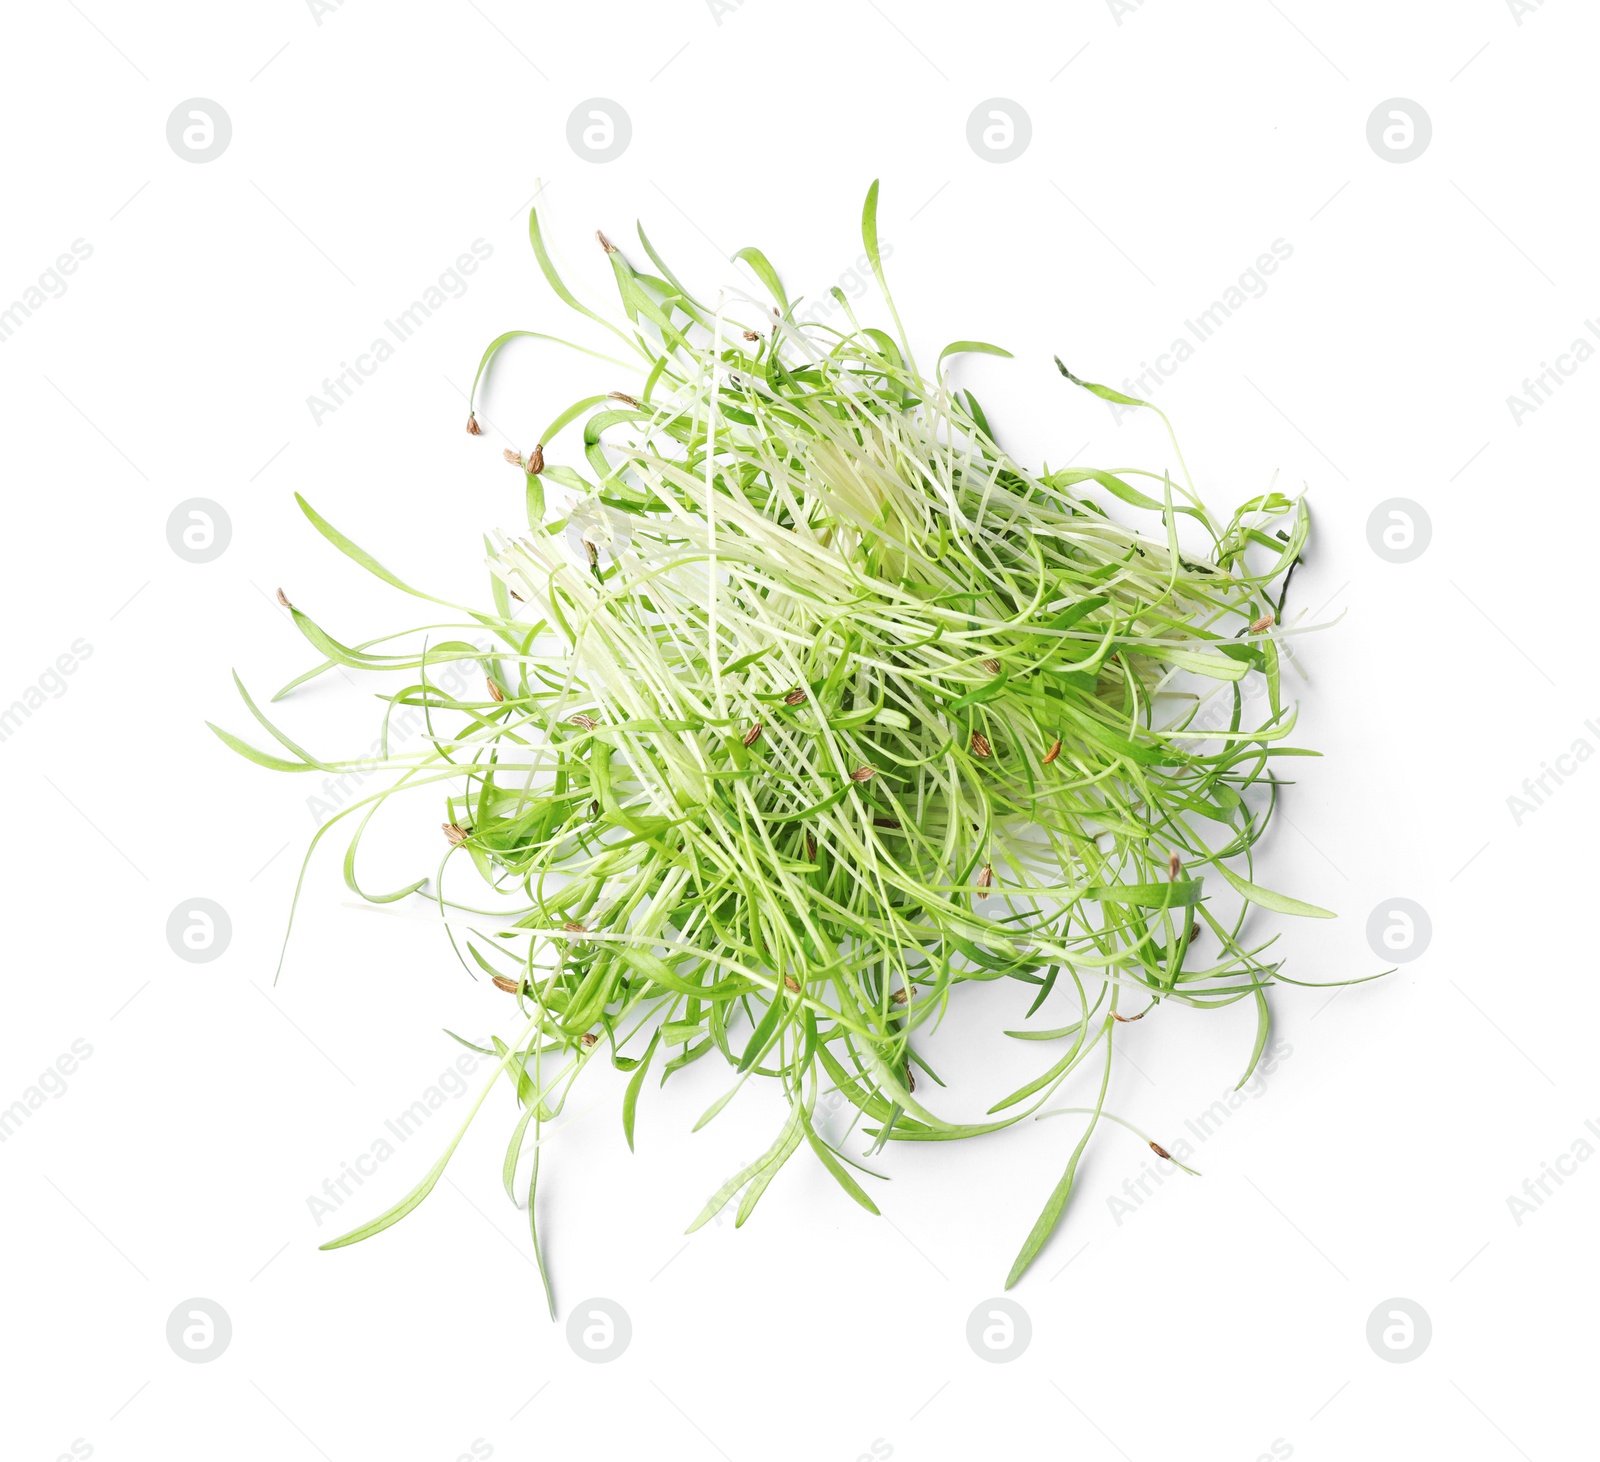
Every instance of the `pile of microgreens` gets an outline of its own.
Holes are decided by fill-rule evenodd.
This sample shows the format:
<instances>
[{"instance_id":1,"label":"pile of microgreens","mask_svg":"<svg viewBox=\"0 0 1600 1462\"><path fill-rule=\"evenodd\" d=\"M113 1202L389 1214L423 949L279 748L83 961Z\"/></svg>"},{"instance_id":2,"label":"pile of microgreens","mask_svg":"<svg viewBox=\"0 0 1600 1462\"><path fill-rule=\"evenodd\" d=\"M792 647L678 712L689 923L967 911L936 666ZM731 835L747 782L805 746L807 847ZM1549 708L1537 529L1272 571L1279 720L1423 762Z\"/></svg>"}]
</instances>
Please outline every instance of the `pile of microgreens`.
<instances>
[{"instance_id":1,"label":"pile of microgreens","mask_svg":"<svg viewBox=\"0 0 1600 1462\"><path fill-rule=\"evenodd\" d=\"M1272 813L1293 715L1280 701L1284 594L1309 532L1306 504L1270 492L1219 521L1198 499L1173 441L1178 472L1030 471L999 446L976 399L945 382L950 356L1000 348L958 340L924 374L888 295L877 246L875 183L862 216L865 245L895 331L860 326L837 288L845 326L804 324L760 251L740 251L776 305L703 304L638 235L652 274L601 235L627 320L614 324L579 302L557 275L531 213L531 247L556 295L640 354L643 384L582 399L556 416L530 454L506 453L524 475L528 532L491 544L492 609L451 605L483 642L431 638L404 654L342 644L297 607L292 619L325 659L279 695L336 666L412 674L386 698L383 788L339 812L315 836L353 819L344 878L364 900L433 899L464 966L489 978L527 1017L515 1041L494 1040L495 1076L510 1075L522 1109L503 1167L514 1202L524 1146L532 1146L523 1187L535 1248L539 1138L591 1060L631 1072L621 1110L630 1147L641 1087L715 1054L734 1080L699 1120L708 1123L752 1075L779 1083L789 1112L770 1148L711 1195L694 1228L740 1194L738 1223L802 1146L867 1210L878 1210L851 1171L871 1172L821 1129L818 1092L843 1094L872 1146L977 1137L1036 1115L1081 1065L1099 1068L1083 1134L1008 1274L1014 1284L1057 1225L1107 1095L1117 1025L1170 1003L1207 1010L1251 1000L1259 1017L1245 1081L1268 1040L1267 987L1283 975L1243 933L1248 907L1327 916L1251 881L1252 854ZM919 1045L973 981L1014 981L1030 1018L1055 994L1071 1006L1067 1024L1008 1033L1060 1051L976 1123L947 1121L921 1099L940 1080ZM435 878L376 895L357 884L361 834L390 796L425 786L444 796L446 851ZM372 761L320 761L272 725L240 685L248 709L289 754L267 755L219 729L232 748L275 770L342 772ZM444 893L446 865L466 860L504 902L488 911ZM358 1241L393 1224L432 1191L466 1124L437 1165L402 1203L325 1248ZM429 601L345 537L301 499L308 519L342 551L392 586ZM466 699L434 683L429 667L465 659L482 666L484 693ZM388 721L400 706L423 709L424 749L391 752ZM1149 533L1126 526L1076 490L1095 486L1151 519ZM582 417L582 451L547 460L557 436ZM1059 368L1068 381L1120 405L1144 404ZM1211 870L1237 897L1220 913L1202 883ZM486 349L473 393L501 347L530 331L508 331ZM547 484L576 498L550 517Z\"/></svg>"}]
</instances>

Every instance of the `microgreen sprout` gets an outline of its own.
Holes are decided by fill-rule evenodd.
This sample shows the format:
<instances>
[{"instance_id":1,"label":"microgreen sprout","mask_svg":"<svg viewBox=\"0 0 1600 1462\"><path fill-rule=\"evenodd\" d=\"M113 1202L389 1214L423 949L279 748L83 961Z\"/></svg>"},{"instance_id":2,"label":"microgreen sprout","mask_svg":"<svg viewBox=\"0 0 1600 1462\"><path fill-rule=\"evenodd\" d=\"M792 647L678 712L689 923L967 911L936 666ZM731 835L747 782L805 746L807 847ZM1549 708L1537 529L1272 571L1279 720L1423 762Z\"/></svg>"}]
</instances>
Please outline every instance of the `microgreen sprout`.
<instances>
[{"instance_id":1,"label":"microgreen sprout","mask_svg":"<svg viewBox=\"0 0 1600 1462\"><path fill-rule=\"evenodd\" d=\"M557 297L639 355L639 381L620 380L600 350L595 392L555 415L531 453L504 453L521 472L526 531L489 541L490 604L447 607L480 642L439 637L440 627L347 645L279 595L323 661L279 695L334 667L401 674L386 712L422 707L428 737L418 752L384 747L385 782L318 830L354 825L343 867L349 888L374 903L430 899L461 962L521 1010L525 1028L485 1052L514 1087L521 1112L503 1164L506 1191L526 1204L541 1274L545 1263L534 1214L541 1136L592 1059L629 1073L620 1119L631 1148L642 1086L708 1058L732 1067L733 1084L700 1119L708 1123L752 1075L777 1083L788 1113L770 1148L710 1196L692 1231L737 1197L741 1225L790 1156L805 1147L857 1204L878 1211L817 1105L823 1093L850 1104L871 1146L980 1137L1037 1115L1081 1067L1096 1068L1080 1140L1008 1273L1015 1284L1061 1219L1084 1150L1103 1117L1120 1026L1163 1012L1253 1003L1257 1026L1242 1085L1269 1038L1268 987L1284 977L1269 938L1247 933L1250 909L1329 917L1254 882L1253 855L1274 810L1295 715L1282 696L1287 582L1310 532L1306 503L1269 491L1220 519L1198 498L1168 425L1172 471L1031 468L1006 453L974 395L949 383L951 356L1008 351L957 340L924 372L890 300L878 250L874 183L862 218L866 249L895 329L861 326L840 290L844 325L802 323L765 254L739 253L775 303L708 303L689 293L639 230L643 262L600 234L621 299L620 322L589 309L556 274L533 212L532 251ZM972 981L999 981L1017 990L1022 1040L1051 1042L1057 1055L975 1121L949 1118L917 1096L916 1067L942 1087L924 1045ZM384 893L359 883L357 850L377 808L414 790L443 802L446 853L437 873ZM239 685L248 709L282 750L268 754L219 729L227 745L273 770L340 772L373 762L321 761L282 733ZM395 589L442 606L389 571L301 500L306 517L336 547ZM428 1196L461 1136L406 1199L329 1248L381 1232ZM472 660L481 697L447 692L433 667ZM1056 363L1068 384L1120 405L1154 409ZM498 352L527 330L492 341L479 367L467 432L480 435L475 399ZM455 889L463 860L493 892L494 910ZM1029 1023L1048 1003L1076 1017L1044 1030Z\"/></svg>"}]
</instances>

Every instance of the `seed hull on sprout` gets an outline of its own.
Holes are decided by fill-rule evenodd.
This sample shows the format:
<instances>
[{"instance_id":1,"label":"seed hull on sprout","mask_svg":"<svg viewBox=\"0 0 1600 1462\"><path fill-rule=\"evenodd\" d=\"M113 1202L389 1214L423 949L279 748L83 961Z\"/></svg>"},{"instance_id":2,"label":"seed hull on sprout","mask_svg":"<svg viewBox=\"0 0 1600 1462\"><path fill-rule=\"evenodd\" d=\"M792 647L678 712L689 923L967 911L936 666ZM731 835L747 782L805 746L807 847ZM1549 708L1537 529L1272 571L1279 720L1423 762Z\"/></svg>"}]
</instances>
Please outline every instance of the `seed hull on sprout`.
<instances>
[{"instance_id":1,"label":"seed hull on sprout","mask_svg":"<svg viewBox=\"0 0 1600 1462\"><path fill-rule=\"evenodd\" d=\"M978 1137L1034 1116L1086 1064L1097 1092L1070 1162L1010 1269L1015 1283L1058 1222L1104 1110L1118 1026L1174 1003L1203 1011L1250 1000L1258 1019L1246 1080L1268 1040L1272 938L1246 938L1249 909L1329 917L1255 882L1252 854L1272 818L1295 715L1281 697L1286 591L1310 530L1305 501L1270 491L1219 519L1198 498L1173 438L1171 471L1028 468L997 443L979 402L946 379L952 355L1008 351L958 340L924 374L887 292L877 245L875 183L863 214L863 235L894 329L862 326L841 294L845 326L803 324L762 252L739 252L774 303L705 304L687 292L639 230L646 270L600 235L620 292L620 323L582 305L557 275L531 213L534 255L557 297L638 355L639 381L617 380L613 357L580 345L606 388L559 413L529 453L505 452L522 477L528 530L489 541L490 606L452 606L400 580L300 500L318 531L387 584L460 614L460 621L348 647L293 605L293 622L325 659L279 695L336 666L408 674L387 706L424 709L425 749L381 757L388 781L320 828L353 820L344 878L366 900L432 899L458 959L517 1003L526 1026L486 1052L514 1085L521 1113L504 1160L505 1188L534 1218L540 1136L591 1059L630 1071L621 1115L630 1147L642 1086L709 1057L733 1068L731 1085L700 1120L709 1122L751 1076L778 1083L789 1112L770 1149L712 1195L692 1229L737 1197L741 1225L788 1158L806 1146L854 1201L879 1211L851 1170L872 1175L820 1121L818 1092L842 1094L876 1154L889 1143ZM940 1116L917 1072L942 1086L919 1044L976 980L1012 982L1019 1038L1056 1044L1057 1057L973 1124ZM445 851L436 873L384 894L363 890L356 872L361 835L387 799L422 787L442 796ZM267 754L218 729L233 749L276 770L342 771L357 763L319 761L276 729L239 684L249 710L288 754ZM428 1195L461 1134L397 1206L325 1248L384 1230ZM431 668L465 660L481 667L483 695L449 694ZM518 329L488 345L473 391L512 340L556 337ZM466 859L499 905L455 892ZM1157 409L1069 374L1065 382L1117 403ZM489 649L440 632L492 636Z\"/></svg>"}]
</instances>

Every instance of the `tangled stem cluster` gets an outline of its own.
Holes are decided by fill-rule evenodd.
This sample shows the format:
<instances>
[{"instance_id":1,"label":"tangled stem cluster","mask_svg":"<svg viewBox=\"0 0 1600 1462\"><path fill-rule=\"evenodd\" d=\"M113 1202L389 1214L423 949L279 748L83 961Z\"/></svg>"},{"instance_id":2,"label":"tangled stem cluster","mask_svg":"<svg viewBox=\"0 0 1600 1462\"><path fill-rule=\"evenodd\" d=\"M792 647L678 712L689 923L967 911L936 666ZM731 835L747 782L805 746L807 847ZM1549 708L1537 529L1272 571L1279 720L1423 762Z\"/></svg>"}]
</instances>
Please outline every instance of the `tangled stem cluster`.
<instances>
[{"instance_id":1,"label":"tangled stem cluster","mask_svg":"<svg viewBox=\"0 0 1600 1462\"><path fill-rule=\"evenodd\" d=\"M999 347L958 340L923 374L884 287L895 331L860 326L840 291L843 325L802 325L765 255L740 251L775 304L712 307L691 296L639 231L648 271L601 234L626 319L613 323L579 302L553 269L534 214L529 236L555 294L639 354L642 384L582 399L556 417L531 453L507 452L525 485L528 532L491 543L493 608L452 607L489 646L439 639L400 654L341 644L297 607L294 622L326 659L281 693L334 666L413 673L388 704L424 708L425 749L383 759L390 781L327 825L354 820L345 878L367 899L433 898L464 964L519 1002L527 1027L492 1050L522 1104L504 1175L533 1218L539 1134L593 1059L631 1071L621 1117L631 1146L640 1089L708 1056L727 1062L734 1080L701 1119L709 1122L752 1075L780 1084L789 1113L770 1149L711 1196L696 1227L736 1197L741 1224L790 1155L806 1146L856 1202L878 1211L816 1109L819 1091L842 1093L873 1146L989 1134L1035 1114L1085 1062L1099 1069L1083 1137L1009 1273L1014 1283L1057 1224L1106 1096L1117 1025L1167 1004L1206 1009L1252 1000L1259 1016L1247 1079L1268 1038L1267 988L1282 974L1244 934L1249 907L1323 915L1252 881L1251 857L1273 811L1293 716L1280 699L1285 590L1310 528L1305 503L1269 492L1215 519L1183 473L1028 469L1000 447L973 395L947 384L950 357ZM1054 999L1070 1020L1013 1034L1054 1047L1052 1059L975 1123L943 1119L918 1076L942 1085L919 1044L975 980L1016 984L1027 1021ZM387 894L364 893L355 876L360 835L386 799L423 786L444 791L446 855L436 875ZM279 770L339 770L291 742L245 697L288 756L268 755L219 730L234 749ZM468 701L430 681L429 666L465 658L483 666L485 694ZM498 897L492 913L446 889L446 873L465 859ZM322 534L389 584L430 600L389 572L301 501ZM450 1151L405 1201L333 1246L385 1229L428 1194ZM866 250L882 287L874 184L862 219ZM486 350L473 395L499 350L531 331L508 331ZM1101 497L1149 520L1144 532L1110 515ZM1069 375L1067 380L1117 404L1147 405ZM581 452L554 451L581 421ZM548 487L573 497L552 514Z\"/></svg>"}]
</instances>

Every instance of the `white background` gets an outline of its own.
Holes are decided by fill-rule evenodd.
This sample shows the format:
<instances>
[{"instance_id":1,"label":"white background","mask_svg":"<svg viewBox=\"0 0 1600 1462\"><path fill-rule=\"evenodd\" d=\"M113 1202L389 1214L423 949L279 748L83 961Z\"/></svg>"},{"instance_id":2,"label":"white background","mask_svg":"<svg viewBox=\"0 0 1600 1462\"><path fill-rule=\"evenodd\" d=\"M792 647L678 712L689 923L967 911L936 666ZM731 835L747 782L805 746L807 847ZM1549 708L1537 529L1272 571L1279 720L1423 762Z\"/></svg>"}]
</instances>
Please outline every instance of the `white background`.
<instances>
[{"instance_id":1,"label":"white background","mask_svg":"<svg viewBox=\"0 0 1600 1462\"><path fill-rule=\"evenodd\" d=\"M94 252L0 347L7 511L2 704L23 696L80 639L73 673L0 746L9 956L0 1019L0 1106L82 1040L94 1053L3 1142L4 1457L417 1459L499 1456L965 1459L1007 1454L1213 1459L1577 1456L1588 1443L1600 1163L1583 1161L1517 1220L1506 1200L1594 1131L1592 896L1600 767L1586 762L1519 824L1506 800L1581 737L1593 746L1593 362L1519 423L1506 404L1600 312L1594 267L1594 16L1572 0L1385 3L974 5L751 1L718 17L700 0L523 9L503 0L420 6L51 3L8 13L2 305L82 238ZM1201 1180L1170 1179L1128 1213L1109 1204L1148 1156L1118 1128L1099 1135L1064 1225L1018 1290L1033 1342L1012 1364L985 1364L966 1344L1077 1135L1064 1119L968 1144L894 1149L874 1220L799 1156L748 1225L681 1233L709 1192L771 1139L777 1098L752 1092L697 1136L688 1128L724 1079L707 1064L642 1103L637 1156L621 1140L618 1080L598 1069L546 1154L543 1222L564 1319L589 1295L627 1309L633 1344L611 1365L586 1364L544 1317L521 1215L498 1188L511 1094L497 1090L434 1196L377 1241L325 1255L315 1245L398 1198L431 1162L468 1099L455 1101L320 1227L307 1203L454 1059L442 1026L476 1037L512 1026L506 998L466 977L427 924L351 910L332 851L315 861L283 980L271 972L316 787L234 758L202 723L248 729L229 668L263 697L316 658L270 598L278 584L348 642L419 621L408 604L331 551L293 506L298 490L395 570L446 596L486 595L480 532L518 522L521 477L499 460L577 395L631 382L530 347L494 379L482 440L461 431L479 350L503 328L575 329L536 275L524 223L537 183L559 261L592 300L610 288L594 227L630 243L633 219L701 293L750 283L727 255L754 242L812 299L855 267L861 197L876 176L900 311L924 347L977 336L1017 353L960 367L1018 454L1161 469L1169 452L1150 418L1118 423L1050 366L1121 384L1280 238L1293 256L1158 392L1206 496L1228 507L1269 483L1310 490L1316 534L1290 603L1333 627L1300 641L1303 769L1263 859L1269 883L1339 911L1339 921L1284 927L1291 974L1336 982L1385 969L1365 934L1374 907L1404 896L1431 915L1432 944L1388 979L1343 991L1280 989L1276 1028L1293 1053L1195 1152ZM1160 1137L1175 1138L1237 1079L1251 1016L1167 1010L1127 1032L1110 1106ZM317 423L306 400L479 238L493 256L347 403ZM950 1115L973 1115L1036 1069L1039 1047L951 1036L940 1047ZM378 702L333 678L282 709L287 727L330 757L367 749ZM432 871L440 807L421 798L363 871L384 888ZM228 1311L233 1342L212 1364L185 1364L164 1338L172 1308L198 1295ZM199 896L228 910L232 943L214 963L184 963L167 946L168 913ZM233 541L213 563L188 564L167 545L167 515L195 496L224 505ZM1424 1307L1434 1338L1419 1360L1392 1365L1368 1347L1367 1316L1392 1296ZM197 166L168 147L167 115L193 96L221 103L234 131L222 156ZM593 96L621 104L634 132L619 160L595 165L567 145L568 113ZM1368 514L1396 496L1421 504L1433 524L1427 552L1393 565L1368 546ZM1432 117L1428 151L1399 165L1368 146L1368 114L1398 96ZM1032 145L1002 165L968 146L968 114L996 96L1028 112ZM1026 995L989 987L962 998L983 1030L1014 1021Z\"/></svg>"}]
</instances>

